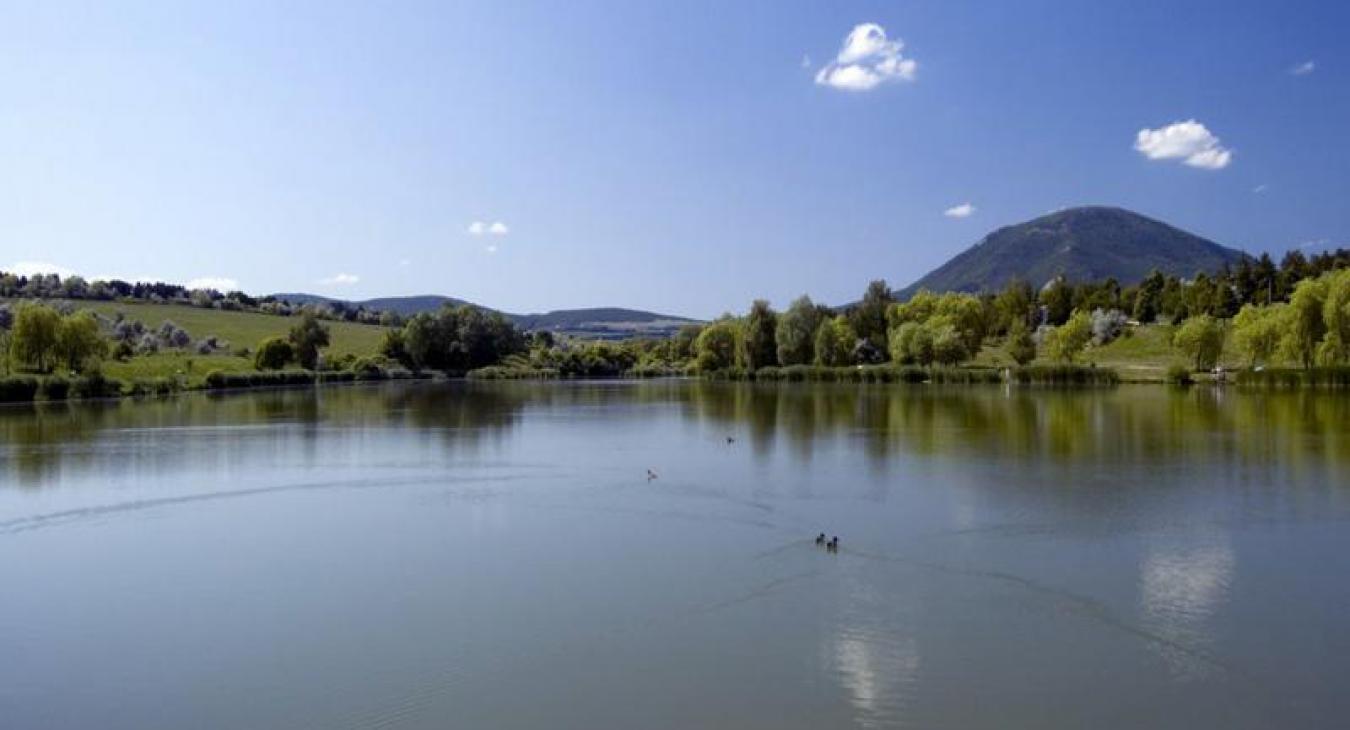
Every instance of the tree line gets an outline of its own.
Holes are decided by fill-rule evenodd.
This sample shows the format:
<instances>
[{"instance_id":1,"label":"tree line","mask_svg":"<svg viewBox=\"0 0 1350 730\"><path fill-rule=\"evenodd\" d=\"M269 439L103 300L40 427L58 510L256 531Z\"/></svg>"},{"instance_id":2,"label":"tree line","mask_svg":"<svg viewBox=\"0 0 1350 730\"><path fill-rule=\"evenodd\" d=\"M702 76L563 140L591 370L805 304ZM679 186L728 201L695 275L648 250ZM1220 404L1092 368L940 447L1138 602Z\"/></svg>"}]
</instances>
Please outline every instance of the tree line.
<instances>
[{"instance_id":1,"label":"tree line","mask_svg":"<svg viewBox=\"0 0 1350 730\"><path fill-rule=\"evenodd\" d=\"M253 297L241 291L223 292L208 288L190 289L180 285L157 282L128 282L120 280L87 279L77 275L62 277L57 274L36 274L29 276L0 272L0 298L56 299L100 301L122 301L180 305L227 311L245 311L281 316L299 315L308 312L321 319L400 327L404 320L398 313L368 309L363 306L334 301L297 304L271 296Z\"/></svg>"}]
</instances>

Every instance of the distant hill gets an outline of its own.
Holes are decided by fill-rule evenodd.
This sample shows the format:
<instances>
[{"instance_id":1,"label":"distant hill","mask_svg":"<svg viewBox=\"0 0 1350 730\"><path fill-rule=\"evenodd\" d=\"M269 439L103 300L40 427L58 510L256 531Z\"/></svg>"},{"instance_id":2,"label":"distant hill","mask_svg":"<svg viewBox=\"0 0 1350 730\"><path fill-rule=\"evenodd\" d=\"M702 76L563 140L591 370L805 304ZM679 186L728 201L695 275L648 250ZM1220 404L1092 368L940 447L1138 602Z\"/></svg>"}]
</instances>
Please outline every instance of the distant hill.
<instances>
[{"instance_id":1,"label":"distant hill","mask_svg":"<svg viewBox=\"0 0 1350 730\"><path fill-rule=\"evenodd\" d=\"M1074 281L1099 280L1114 276L1122 285L1137 283L1154 269L1184 277L1238 263L1247 255L1151 218L1121 208L1093 206L1068 209L994 231L973 246L896 294L901 300L920 290L977 292L998 290L1016 277L1038 287L1059 275Z\"/></svg>"},{"instance_id":2,"label":"distant hill","mask_svg":"<svg viewBox=\"0 0 1350 730\"><path fill-rule=\"evenodd\" d=\"M586 308L531 314L502 313L519 327L527 331L544 330L577 336L601 339L615 339L636 336L665 336L674 333L679 327L697 321L689 318L621 308ZM352 306L362 306L368 310L389 311L408 316L423 312L434 312L446 303L456 306L470 303L460 299L437 295L427 295L379 298L357 301L339 300L318 295L302 293L281 293L272 296L296 304L329 303L340 302Z\"/></svg>"},{"instance_id":3,"label":"distant hill","mask_svg":"<svg viewBox=\"0 0 1350 730\"><path fill-rule=\"evenodd\" d=\"M454 306L469 303L463 300L437 295L425 295L377 298L361 301L340 300L319 295L300 293L285 293L272 295L279 299L296 304L325 303L341 302L352 305L360 305L369 310L388 311L406 316L422 312L436 311L444 304L448 303Z\"/></svg>"}]
</instances>

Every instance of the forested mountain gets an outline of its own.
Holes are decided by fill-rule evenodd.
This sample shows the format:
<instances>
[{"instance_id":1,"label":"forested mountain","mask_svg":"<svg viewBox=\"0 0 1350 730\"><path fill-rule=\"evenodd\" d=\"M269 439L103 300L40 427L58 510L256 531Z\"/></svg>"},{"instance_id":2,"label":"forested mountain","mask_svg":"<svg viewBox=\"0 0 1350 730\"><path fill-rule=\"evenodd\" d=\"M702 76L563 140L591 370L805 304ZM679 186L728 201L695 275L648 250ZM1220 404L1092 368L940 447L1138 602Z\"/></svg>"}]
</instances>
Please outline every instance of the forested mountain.
<instances>
[{"instance_id":1,"label":"forested mountain","mask_svg":"<svg viewBox=\"0 0 1350 730\"><path fill-rule=\"evenodd\" d=\"M1095 206L1068 209L998 230L896 294L903 300L919 290L972 292L999 290L1015 278L1039 287L1059 275L1071 281L1098 281L1113 277L1122 285L1137 283L1155 269L1167 274L1189 278L1200 271L1211 272L1239 262L1247 255L1143 215L1119 208Z\"/></svg>"}]
</instances>

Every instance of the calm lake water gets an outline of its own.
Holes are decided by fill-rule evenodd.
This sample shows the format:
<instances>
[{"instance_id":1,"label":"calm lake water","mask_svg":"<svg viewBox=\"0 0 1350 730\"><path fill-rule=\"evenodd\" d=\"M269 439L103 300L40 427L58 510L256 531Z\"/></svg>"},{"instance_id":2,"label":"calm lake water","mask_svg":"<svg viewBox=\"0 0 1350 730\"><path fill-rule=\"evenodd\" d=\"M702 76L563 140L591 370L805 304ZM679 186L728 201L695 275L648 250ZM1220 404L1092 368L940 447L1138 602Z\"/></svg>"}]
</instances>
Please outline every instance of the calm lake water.
<instances>
[{"instance_id":1,"label":"calm lake water","mask_svg":"<svg viewBox=\"0 0 1350 730\"><path fill-rule=\"evenodd\" d=\"M665 381L634 383L425 383L0 409L0 726L7 728L1114 728L1343 728L1350 715L1350 396L1142 387L1070 392L990 387L752 385ZM841 536L838 555L812 544L818 531Z\"/></svg>"}]
</instances>

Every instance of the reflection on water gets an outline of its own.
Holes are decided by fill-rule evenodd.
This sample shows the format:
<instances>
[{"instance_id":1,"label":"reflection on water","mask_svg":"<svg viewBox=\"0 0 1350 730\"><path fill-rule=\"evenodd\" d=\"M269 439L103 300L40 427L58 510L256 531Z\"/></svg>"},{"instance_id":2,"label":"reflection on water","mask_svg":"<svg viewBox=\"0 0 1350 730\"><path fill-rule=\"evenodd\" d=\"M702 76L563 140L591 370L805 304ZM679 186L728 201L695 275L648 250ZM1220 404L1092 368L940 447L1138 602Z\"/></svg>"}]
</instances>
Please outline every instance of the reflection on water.
<instances>
[{"instance_id":1,"label":"reflection on water","mask_svg":"<svg viewBox=\"0 0 1350 730\"><path fill-rule=\"evenodd\" d=\"M872 468L885 470L897 454L975 456L1047 463L1134 465L1162 460L1210 459L1236 479L1265 481L1320 470L1345 478L1350 455L1350 399L1314 392L1244 394L1203 387L1184 391L1150 387L1128 387L1115 390L1063 391L988 387L868 387L806 384L753 386L695 381L638 383L626 388L607 383L592 389L561 388L545 383L483 384L455 389L425 384L297 390L156 399L0 407L0 428L8 482L37 487L59 471L106 468L97 439L153 437L144 447L164 446L165 428L218 430L225 425L252 430L257 438L315 440L321 428L382 427L436 434L446 447L473 450L517 425L525 408L548 410L644 405L681 407L689 419L716 424L730 434L744 433L755 456L766 459L781 450L808 464L825 439L855 439Z\"/></svg>"},{"instance_id":2,"label":"reflection on water","mask_svg":"<svg viewBox=\"0 0 1350 730\"><path fill-rule=\"evenodd\" d=\"M1350 399L1340 394L1134 387L1100 390L653 381L630 383L405 383L0 408L0 555L0 656L0 708L15 727L646 727L818 728L823 727L1340 727L1350 704L1338 681L1350 667L1350 532ZM842 536L838 555L813 546L817 531Z\"/></svg>"},{"instance_id":3,"label":"reflection on water","mask_svg":"<svg viewBox=\"0 0 1350 730\"><path fill-rule=\"evenodd\" d=\"M855 710L854 717L859 727L874 728L905 726L921 665L918 644L912 632L913 599L907 592L883 596L879 588L856 574L848 581L848 598L831 639L831 660L840 682Z\"/></svg>"},{"instance_id":4,"label":"reflection on water","mask_svg":"<svg viewBox=\"0 0 1350 730\"><path fill-rule=\"evenodd\" d=\"M1235 570L1235 556L1223 532L1193 537L1159 540L1147 547L1140 574L1140 603L1146 626L1170 640L1170 644L1156 646L1178 680L1200 678L1213 669L1213 664L1202 660L1194 651L1212 654L1214 645L1210 620L1226 599ZM1178 646L1190 647L1192 652L1177 651Z\"/></svg>"}]
</instances>

